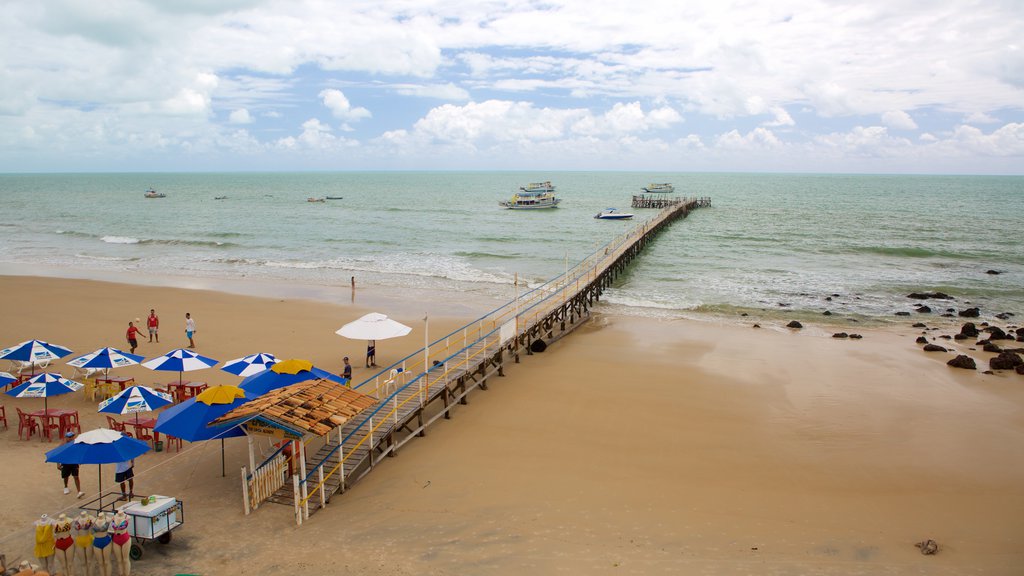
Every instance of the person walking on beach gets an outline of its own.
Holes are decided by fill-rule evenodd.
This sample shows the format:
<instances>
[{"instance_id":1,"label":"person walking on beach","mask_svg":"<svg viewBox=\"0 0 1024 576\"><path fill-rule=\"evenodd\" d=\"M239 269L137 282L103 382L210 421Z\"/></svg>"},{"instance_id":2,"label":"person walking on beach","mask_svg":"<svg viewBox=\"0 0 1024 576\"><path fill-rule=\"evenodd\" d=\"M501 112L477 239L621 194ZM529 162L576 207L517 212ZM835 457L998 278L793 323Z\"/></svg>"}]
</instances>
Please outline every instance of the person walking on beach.
<instances>
[{"instance_id":1,"label":"person walking on beach","mask_svg":"<svg viewBox=\"0 0 1024 576\"><path fill-rule=\"evenodd\" d=\"M154 309L150 309L150 314L147 319L147 324L149 335L149 342L152 343L155 337L157 343L159 343L159 337L158 333L159 323L159 319Z\"/></svg>"},{"instance_id":2,"label":"person walking on beach","mask_svg":"<svg viewBox=\"0 0 1024 576\"><path fill-rule=\"evenodd\" d=\"M193 337L196 330L194 319L191 318L190 313L186 313L185 316L186 320L185 325L186 331L186 335L189 340L189 344L188 348L195 348Z\"/></svg>"},{"instance_id":3,"label":"person walking on beach","mask_svg":"<svg viewBox=\"0 0 1024 576\"><path fill-rule=\"evenodd\" d=\"M122 462L117 462L115 470L115 482L119 483L122 497L127 497L128 501L132 499L134 494L134 475L133 471L134 463L134 459ZM125 491L125 484L128 483L128 492Z\"/></svg>"},{"instance_id":4,"label":"person walking on beach","mask_svg":"<svg viewBox=\"0 0 1024 576\"><path fill-rule=\"evenodd\" d=\"M343 359L344 364L342 376L344 378L350 382L352 377L352 367L349 360L349 357L345 356Z\"/></svg>"},{"instance_id":5,"label":"person walking on beach","mask_svg":"<svg viewBox=\"0 0 1024 576\"><path fill-rule=\"evenodd\" d=\"M73 477L77 493L77 498L82 498L85 494L81 489L79 474L79 464L58 464L58 470L60 471L64 486L63 492L65 495L70 493L68 482L69 477ZM65 433L65 443L70 443L74 440L75 433L70 431Z\"/></svg>"},{"instance_id":6,"label":"person walking on beach","mask_svg":"<svg viewBox=\"0 0 1024 576\"><path fill-rule=\"evenodd\" d=\"M126 338L130 346L130 353L134 354L135 351L138 345L138 341L137 337L139 330L134 324L131 320L128 324L128 328L126 334Z\"/></svg>"}]
</instances>

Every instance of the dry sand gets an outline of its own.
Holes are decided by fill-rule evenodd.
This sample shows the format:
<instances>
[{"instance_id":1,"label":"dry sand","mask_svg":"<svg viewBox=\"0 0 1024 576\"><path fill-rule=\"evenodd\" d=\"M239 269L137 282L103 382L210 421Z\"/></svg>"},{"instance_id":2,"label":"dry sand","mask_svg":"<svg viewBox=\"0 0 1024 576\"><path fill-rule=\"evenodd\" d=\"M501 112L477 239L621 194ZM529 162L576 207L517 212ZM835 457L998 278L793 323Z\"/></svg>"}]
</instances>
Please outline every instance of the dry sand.
<instances>
[{"instance_id":1,"label":"dry sand","mask_svg":"<svg viewBox=\"0 0 1024 576\"><path fill-rule=\"evenodd\" d=\"M1024 378L1014 374L989 375L946 368L947 355L924 354L913 342L917 329L866 330L860 341L831 339L829 328L794 331L692 321L665 321L597 315L579 331L515 365L456 411L297 529L289 507L267 504L246 518L242 510L239 470L247 458L244 439L228 440L228 477L221 478L217 443L187 444L184 453L151 453L138 460L136 492L172 495L185 500L185 522L169 545L147 544L135 574L727 574L1024 574ZM287 298L265 299L204 291L29 277L0 277L0 345L36 338L63 344L82 354L104 345L123 346L126 323L156 307L162 322L162 345L144 343L138 352L151 357L184 344L184 311L196 317L198 352L224 360L259 351L307 359L338 372L343 354L352 356L357 380L370 374L362 365L363 345L333 335L334 329L364 312L359 299L332 304ZM42 462L47 443L18 441L14 407L36 408L40 400L4 398L12 428L0 434L6 472L0 476L0 550L10 560L31 555L31 524L41 513L76 512L74 495L63 496L56 466ZM416 329L409 337L377 344L381 366L421 346L423 335L418 305L391 314ZM86 430L104 422L77 393L52 399L49 405L78 407ZM117 371L149 383L175 379L137 366ZM236 383L238 378L211 369L190 376L212 383ZM912 544L931 537L940 543L939 555L923 557ZM459 326L462 318L431 318L431 335ZM82 466L85 490L96 490L96 466ZM112 465L103 478L111 488Z\"/></svg>"}]
</instances>

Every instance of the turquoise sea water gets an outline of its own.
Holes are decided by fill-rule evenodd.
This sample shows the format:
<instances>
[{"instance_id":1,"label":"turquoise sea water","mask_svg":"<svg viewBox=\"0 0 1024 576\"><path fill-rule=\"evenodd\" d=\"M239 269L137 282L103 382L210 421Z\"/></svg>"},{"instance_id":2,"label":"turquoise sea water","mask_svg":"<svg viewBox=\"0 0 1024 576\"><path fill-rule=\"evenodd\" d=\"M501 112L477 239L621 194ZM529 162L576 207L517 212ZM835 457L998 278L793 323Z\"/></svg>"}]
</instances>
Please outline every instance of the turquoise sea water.
<instances>
[{"instance_id":1,"label":"turquoise sea water","mask_svg":"<svg viewBox=\"0 0 1024 576\"><path fill-rule=\"evenodd\" d=\"M634 222L595 221L591 216L607 207L629 208L630 196L649 182L673 182L679 195L711 197L715 205L671 226L635 263L603 300L616 313L662 316L819 316L826 309L838 316L884 321L912 308L907 292L940 290L958 297L954 303L929 303L938 310L977 305L986 316L1005 311L1024 315L1024 177L715 174L595 172L535 173L470 172L388 173L269 173L0 175L0 266L23 273L36 267L63 270L216 278L250 278L345 287L354 274L361 286L378 286L398 291L449 291L485 303L512 299L515 274L536 286L602 246L612 236L655 212L636 208ZM497 206L521 184L551 179L563 201L558 210L508 211ZM145 199L142 193L151 186L167 194L165 199ZM340 196L344 199L308 204L309 197Z\"/></svg>"}]
</instances>

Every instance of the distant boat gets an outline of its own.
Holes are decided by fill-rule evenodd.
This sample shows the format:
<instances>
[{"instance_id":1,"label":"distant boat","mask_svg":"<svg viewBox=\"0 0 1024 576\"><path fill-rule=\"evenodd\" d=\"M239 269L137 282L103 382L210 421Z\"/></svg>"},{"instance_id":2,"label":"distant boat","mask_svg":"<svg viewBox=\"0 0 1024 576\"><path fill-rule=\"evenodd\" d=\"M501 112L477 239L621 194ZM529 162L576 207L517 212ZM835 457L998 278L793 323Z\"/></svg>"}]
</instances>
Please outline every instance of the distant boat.
<instances>
[{"instance_id":1,"label":"distant boat","mask_svg":"<svg viewBox=\"0 0 1024 576\"><path fill-rule=\"evenodd\" d=\"M534 209L544 209L557 207L561 200L555 197L554 192L555 188L549 181L541 183L531 183L525 186L520 187L518 192L515 193L509 201L500 201L499 205L506 208L515 210Z\"/></svg>"},{"instance_id":2,"label":"distant boat","mask_svg":"<svg viewBox=\"0 0 1024 576\"><path fill-rule=\"evenodd\" d=\"M657 194L674 193L674 186L670 183L653 183L643 188L644 192L653 194Z\"/></svg>"},{"instance_id":3,"label":"distant boat","mask_svg":"<svg viewBox=\"0 0 1024 576\"><path fill-rule=\"evenodd\" d=\"M156 191L155 189L149 188L144 194L144 198L162 198L166 197L166 194Z\"/></svg>"},{"instance_id":4,"label":"distant boat","mask_svg":"<svg viewBox=\"0 0 1024 576\"><path fill-rule=\"evenodd\" d=\"M326 196L325 199L328 200L339 200L343 199L343 197L337 196Z\"/></svg>"},{"instance_id":5,"label":"distant boat","mask_svg":"<svg viewBox=\"0 0 1024 576\"><path fill-rule=\"evenodd\" d=\"M607 208L594 216L595 219L618 220L624 220L633 218L633 213L624 213L620 212L615 208Z\"/></svg>"},{"instance_id":6,"label":"distant boat","mask_svg":"<svg viewBox=\"0 0 1024 576\"><path fill-rule=\"evenodd\" d=\"M326 198L321 198L309 197L306 202L312 202L310 203L319 202L326 202Z\"/></svg>"},{"instance_id":7,"label":"distant boat","mask_svg":"<svg viewBox=\"0 0 1024 576\"><path fill-rule=\"evenodd\" d=\"M229 197L225 196L218 196L213 198L216 200L221 200L226 199Z\"/></svg>"}]
</instances>

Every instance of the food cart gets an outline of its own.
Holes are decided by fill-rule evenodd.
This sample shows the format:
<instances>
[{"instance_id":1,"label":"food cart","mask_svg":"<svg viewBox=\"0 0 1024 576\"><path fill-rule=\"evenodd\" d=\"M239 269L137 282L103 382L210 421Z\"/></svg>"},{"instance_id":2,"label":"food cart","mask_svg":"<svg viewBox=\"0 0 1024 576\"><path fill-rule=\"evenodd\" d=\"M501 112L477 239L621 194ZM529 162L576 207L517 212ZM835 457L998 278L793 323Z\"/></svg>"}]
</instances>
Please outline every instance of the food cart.
<instances>
[{"instance_id":1,"label":"food cart","mask_svg":"<svg viewBox=\"0 0 1024 576\"><path fill-rule=\"evenodd\" d=\"M110 515L122 510L129 519L128 533L133 539L129 553L132 560L139 560L143 554L142 544L154 540L162 544L170 543L173 530L184 524L184 507L182 501L173 497L154 495L129 501L118 499L121 493L113 492L79 507L95 514L101 511ZM97 504L106 501L103 505Z\"/></svg>"}]
</instances>

